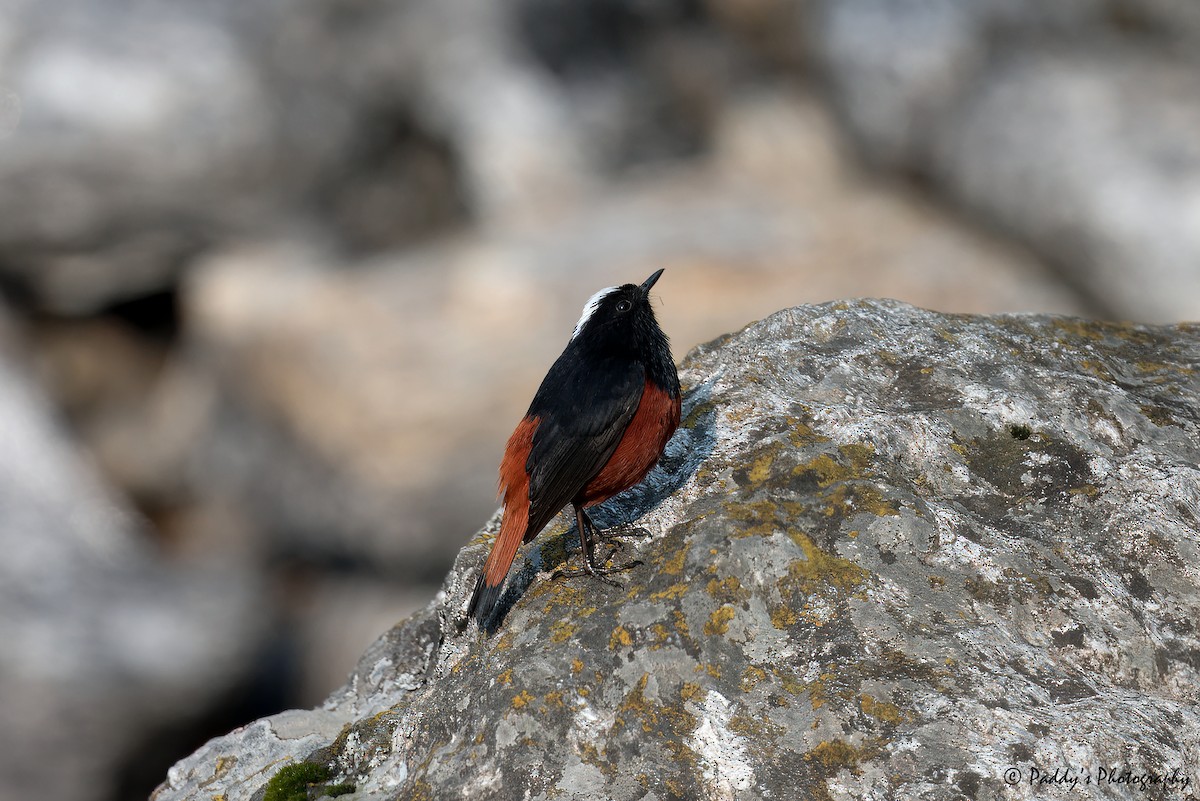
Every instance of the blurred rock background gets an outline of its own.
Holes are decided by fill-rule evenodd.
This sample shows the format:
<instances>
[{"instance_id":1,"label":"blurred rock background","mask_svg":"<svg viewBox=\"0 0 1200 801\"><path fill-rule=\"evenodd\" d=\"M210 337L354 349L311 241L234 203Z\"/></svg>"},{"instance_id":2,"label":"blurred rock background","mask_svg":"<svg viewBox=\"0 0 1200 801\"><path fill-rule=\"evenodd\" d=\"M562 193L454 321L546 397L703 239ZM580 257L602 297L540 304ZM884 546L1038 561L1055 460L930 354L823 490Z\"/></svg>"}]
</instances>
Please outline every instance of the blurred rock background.
<instances>
[{"instance_id":1,"label":"blurred rock background","mask_svg":"<svg viewBox=\"0 0 1200 801\"><path fill-rule=\"evenodd\" d=\"M172 762L212 735L282 707L314 705L342 681L364 646L434 592L453 555L494 508L494 473L504 441L591 292L665 268L659 312L677 353L787 305L851 296L886 296L954 312L1049 311L1159 323L1200 317L1200 8L1185 0L586 0L263 0L259 1L0 0L0 544L0 797L114 801L144 797Z\"/></svg>"}]
</instances>

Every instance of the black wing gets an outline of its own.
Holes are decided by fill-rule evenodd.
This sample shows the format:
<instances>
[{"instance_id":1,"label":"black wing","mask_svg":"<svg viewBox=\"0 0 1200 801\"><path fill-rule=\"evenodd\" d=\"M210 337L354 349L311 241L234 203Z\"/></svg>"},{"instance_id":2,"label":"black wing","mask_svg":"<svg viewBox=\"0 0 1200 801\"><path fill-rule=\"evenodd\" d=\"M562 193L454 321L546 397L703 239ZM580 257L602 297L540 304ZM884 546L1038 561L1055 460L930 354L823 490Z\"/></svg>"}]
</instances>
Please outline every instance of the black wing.
<instances>
[{"instance_id":1,"label":"black wing","mask_svg":"<svg viewBox=\"0 0 1200 801\"><path fill-rule=\"evenodd\" d=\"M551 369L530 406L529 413L539 418L526 468L530 476L530 505L528 538L532 538L599 473L615 450L638 407L645 384L645 369L639 362L627 358L609 359L582 358L568 348Z\"/></svg>"}]
</instances>

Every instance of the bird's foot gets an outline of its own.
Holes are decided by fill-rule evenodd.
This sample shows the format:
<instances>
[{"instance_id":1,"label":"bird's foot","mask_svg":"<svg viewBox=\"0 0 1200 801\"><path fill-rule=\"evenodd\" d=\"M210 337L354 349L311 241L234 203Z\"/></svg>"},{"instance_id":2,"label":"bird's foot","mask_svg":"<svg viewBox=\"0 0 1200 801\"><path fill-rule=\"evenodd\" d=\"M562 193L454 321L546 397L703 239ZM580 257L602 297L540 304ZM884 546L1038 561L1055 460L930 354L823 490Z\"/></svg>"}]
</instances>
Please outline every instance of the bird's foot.
<instances>
[{"instance_id":1,"label":"bird's foot","mask_svg":"<svg viewBox=\"0 0 1200 801\"><path fill-rule=\"evenodd\" d=\"M601 564L595 564L592 559L585 558L583 569L560 569L555 572L554 576L566 578L584 576L589 576L614 587L622 587L622 583L608 577L612 574L626 571L642 564L641 560L634 560L621 565L606 566L618 549L613 548Z\"/></svg>"}]
</instances>

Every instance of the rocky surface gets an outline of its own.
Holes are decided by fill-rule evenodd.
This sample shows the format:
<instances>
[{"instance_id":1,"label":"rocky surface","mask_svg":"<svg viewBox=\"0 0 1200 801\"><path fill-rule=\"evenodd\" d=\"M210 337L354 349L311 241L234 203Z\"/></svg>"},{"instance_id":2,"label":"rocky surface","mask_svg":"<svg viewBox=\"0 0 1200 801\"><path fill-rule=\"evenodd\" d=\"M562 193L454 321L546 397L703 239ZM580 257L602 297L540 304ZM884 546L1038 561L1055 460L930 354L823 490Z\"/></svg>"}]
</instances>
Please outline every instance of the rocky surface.
<instances>
[{"instance_id":1,"label":"rocky surface","mask_svg":"<svg viewBox=\"0 0 1200 801\"><path fill-rule=\"evenodd\" d=\"M1200 194L1200 145L1193 133L1200 121L1200 94L1194 80L1200 17L1192 4L1171 2L992 2L837 0L812 4L810 36L814 61L824 74L833 101L862 151L873 163L919 177L954 206L1029 244L1108 316L1163 322L1200 318L1200 239L1196 234L1196 199Z\"/></svg>"},{"instance_id":2,"label":"rocky surface","mask_svg":"<svg viewBox=\"0 0 1200 801\"><path fill-rule=\"evenodd\" d=\"M560 521L527 547L510 581L505 616L497 633L486 637L461 615L497 519L464 549L436 599L371 646L346 685L317 710L285 712L220 737L174 767L153 799L261 798L267 786L302 774L280 770L307 759L331 789L360 798L768 798L1044 798L1034 771L1068 770L1073 798L1183 798L1195 792L1200 746L1198 637L1200 476L1200 330L1193 326L1143 328L1058 317L940 315L893 302L861 301L792 308L694 351L684 362L685 422L649 481L603 507L605 522L635 521L648 532L620 549L642 560L619 588L551 575L571 556L575 535Z\"/></svg>"}]
</instances>

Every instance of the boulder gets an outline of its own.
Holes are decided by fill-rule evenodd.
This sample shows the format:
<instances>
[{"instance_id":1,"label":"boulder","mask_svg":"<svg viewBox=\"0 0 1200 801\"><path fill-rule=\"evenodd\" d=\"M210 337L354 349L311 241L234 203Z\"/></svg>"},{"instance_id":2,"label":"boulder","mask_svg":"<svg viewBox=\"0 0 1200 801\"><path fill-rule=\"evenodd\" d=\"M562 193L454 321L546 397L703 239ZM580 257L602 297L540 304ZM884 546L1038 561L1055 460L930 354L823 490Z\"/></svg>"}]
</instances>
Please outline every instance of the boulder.
<instances>
[{"instance_id":1,"label":"boulder","mask_svg":"<svg viewBox=\"0 0 1200 801\"><path fill-rule=\"evenodd\" d=\"M1200 194L1200 145L1193 134L1200 119L1200 94L1194 81L1200 14L1192 3L1075 2L1064 3L841 0L810 4L810 50L843 122L868 162L917 177L954 206L1027 245L1066 278L1104 316L1158 322L1200 318L1200 238L1196 233L1196 199Z\"/></svg>"},{"instance_id":2,"label":"boulder","mask_svg":"<svg viewBox=\"0 0 1200 801\"><path fill-rule=\"evenodd\" d=\"M0 551L0 769L2 798L52 798L64 801L107 801L125 781L137 785L141 766L163 760L162 748L181 745L174 738L182 727L219 707L254 669L265 627L262 599L252 578L236 566L187 568L172 563L152 548L141 523L96 476L46 409L48 404L13 354L13 334L0 307Z\"/></svg>"},{"instance_id":3,"label":"boulder","mask_svg":"<svg viewBox=\"0 0 1200 801\"><path fill-rule=\"evenodd\" d=\"M683 364L685 422L648 481L599 508L601 525L632 522L646 530L620 540L617 559L639 559L618 587L553 574L576 556L576 535L562 517L519 555L492 632L481 631L462 614L499 516L466 545L436 598L370 646L348 683L317 709L285 712L219 737L173 767L152 799L259 799L290 787L352 798L762 798L1038 798L1050 777L1089 798L1176 797L1193 787L1200 748L1197 518L1200 513L1200 328L1115 325L1062 317L941 315L894 302L854 301L788 309L692 352Z\"/></svg>"}]
</instances>

